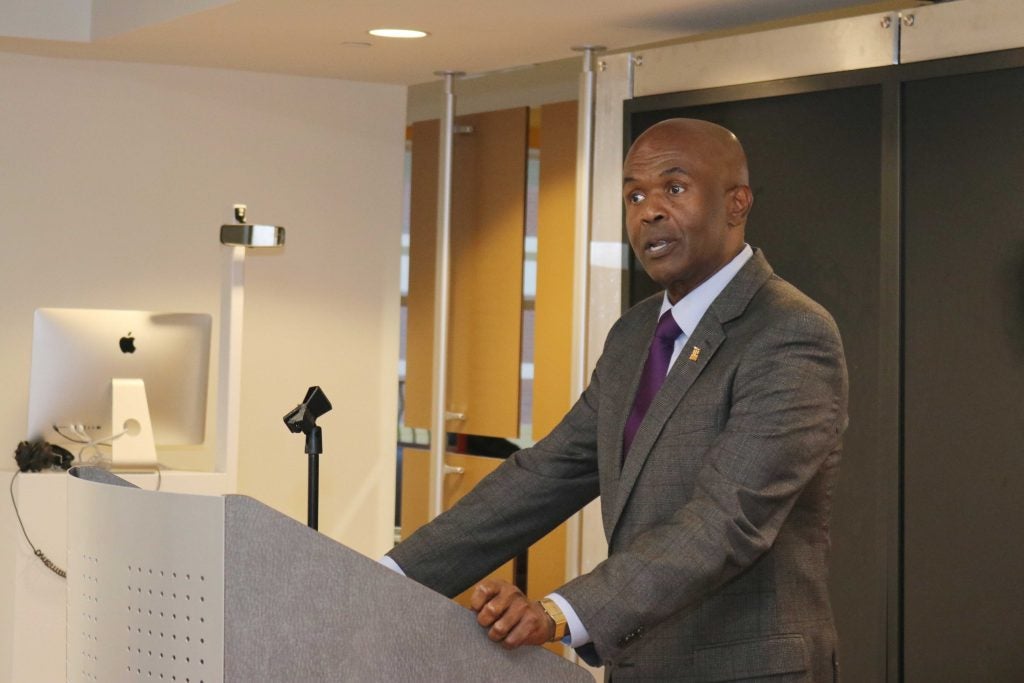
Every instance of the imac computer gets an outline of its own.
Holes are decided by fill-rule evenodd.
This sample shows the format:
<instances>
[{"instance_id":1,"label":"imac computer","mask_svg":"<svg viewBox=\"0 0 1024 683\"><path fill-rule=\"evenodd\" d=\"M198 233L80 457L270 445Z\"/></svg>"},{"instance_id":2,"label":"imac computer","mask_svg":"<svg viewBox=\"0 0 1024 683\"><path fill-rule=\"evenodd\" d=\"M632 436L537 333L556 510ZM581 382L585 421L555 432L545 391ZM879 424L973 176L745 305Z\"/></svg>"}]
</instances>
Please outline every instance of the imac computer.
<instances>
[{"instance_id":1,"label":"imac computer","mask_svg":"<svg viewBox=\"0 0 1024 683\"><path fill-rule=\"evenodd\" d=\"M211 329L211 315L193 313L159 313L140 311L43 308L35 311L29 401L29 436L68 446L68 440L93 449L94 460L100 445L109 445L111 467L125 469L156 467L156 446L177 446L203 444L205 436Z\"/></svg>"}]
</instances>

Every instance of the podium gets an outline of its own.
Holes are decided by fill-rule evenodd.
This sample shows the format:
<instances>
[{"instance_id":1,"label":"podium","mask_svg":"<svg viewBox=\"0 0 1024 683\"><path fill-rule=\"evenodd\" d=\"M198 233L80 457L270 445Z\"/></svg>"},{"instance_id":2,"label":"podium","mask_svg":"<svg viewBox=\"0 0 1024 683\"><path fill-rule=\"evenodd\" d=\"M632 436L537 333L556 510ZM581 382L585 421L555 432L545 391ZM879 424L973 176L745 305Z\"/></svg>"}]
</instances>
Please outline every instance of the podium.
<instances>
[{"instance_id":1,"label":"podium","mask_svg":"<svg viewBox=\"0 0 1024 683\"><path fill-rule=\"evenodd\" d=\"M211 496L145 491L99 468L72 468L68 478L68 577L67 680L77 683L100 681L163 681L169 683L249 683L255 681L594 681L588 672L541 648L504 649L488 640L471 611L244 495Z\"/></svg>"}]
</instances>

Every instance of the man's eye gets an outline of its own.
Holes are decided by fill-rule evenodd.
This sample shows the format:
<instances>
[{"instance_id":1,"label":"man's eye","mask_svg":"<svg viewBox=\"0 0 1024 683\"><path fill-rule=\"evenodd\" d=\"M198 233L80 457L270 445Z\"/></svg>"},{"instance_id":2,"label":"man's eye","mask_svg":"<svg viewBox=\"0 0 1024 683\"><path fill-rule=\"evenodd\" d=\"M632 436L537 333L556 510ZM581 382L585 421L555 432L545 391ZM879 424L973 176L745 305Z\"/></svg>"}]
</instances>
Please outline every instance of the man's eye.
<instances>
[{"instance_id":1,"label":"man's eye","mask_svg":"<svg viewBox=\"0 0 1024 683\"><path fill-rule=\"evenodd\" d=\"M631 204L637 204L641 202L646 197L643 193L636 191L627 194L627 202Z\"/></svg>"},{"instance_id":2,"label":"man's eye","mask_svg":"<svg viewBox=\"0 0 1024 683\"><path fill-rule=\"evenodd\" d=\"M685 192L684 186L678 183L673 183L668 186L668 190L669 194L673 195L677 195L681 194Z\"/></svg>"}]
</instances>

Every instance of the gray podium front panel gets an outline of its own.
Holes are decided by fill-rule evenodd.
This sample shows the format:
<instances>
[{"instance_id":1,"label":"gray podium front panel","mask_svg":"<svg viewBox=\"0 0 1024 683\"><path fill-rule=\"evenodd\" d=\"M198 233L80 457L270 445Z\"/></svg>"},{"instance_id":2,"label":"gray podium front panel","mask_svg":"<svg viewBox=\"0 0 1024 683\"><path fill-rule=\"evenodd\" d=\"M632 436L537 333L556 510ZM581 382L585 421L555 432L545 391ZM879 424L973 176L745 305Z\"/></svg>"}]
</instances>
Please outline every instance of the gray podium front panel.
<instances>
[{"instance_id":1,"label":"gray podium front panel","mask_svg":"<svg viewBox=\"0 0 1024 683\"><path fill-rule=\"evenodd\" d=\"M143 491L108 473L90 468L75 468L69 477L68 672L69 681L117 681L158 680L191 683L274 681L593 681L589 673L541 648L530 648L509 652L489 641L470 611L252 499L242 496L218 497Z\"/></svg>"},{"instance_id":2,"label":"gray podium front panel","mask_svg":"<svg viewBox=\"0 0 1024 683\"><path fill-rule=\"evenodd\" d=\"M537 647L509 652L489 641L469 610L247 497L231 495L227 498L226 537L226 678L231 681L266 680L294 681L341 680L593 681L588 672Z\"/></svg>"}]
</instances>

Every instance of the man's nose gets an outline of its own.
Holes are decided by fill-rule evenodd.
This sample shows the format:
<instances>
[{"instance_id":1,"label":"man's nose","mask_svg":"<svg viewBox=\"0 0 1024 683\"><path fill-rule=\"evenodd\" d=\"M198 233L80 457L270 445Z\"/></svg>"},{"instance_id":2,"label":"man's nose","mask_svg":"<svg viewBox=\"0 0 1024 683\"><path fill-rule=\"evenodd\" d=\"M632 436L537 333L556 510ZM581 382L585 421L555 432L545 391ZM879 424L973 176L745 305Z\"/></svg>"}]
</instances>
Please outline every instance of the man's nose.
<instances>
[{"instance_id":1,"label":"man's nose","mask_svg":"<svg viewBox=\"0 0 1024 683\"><path fill-rule=\"evenodd\" d=\"M665 219L666 213L663 206L660 201L655 198L651 198L643 204L641 216L641 220L646 223L654 223Z\"/></svg>"}]
</instances>

